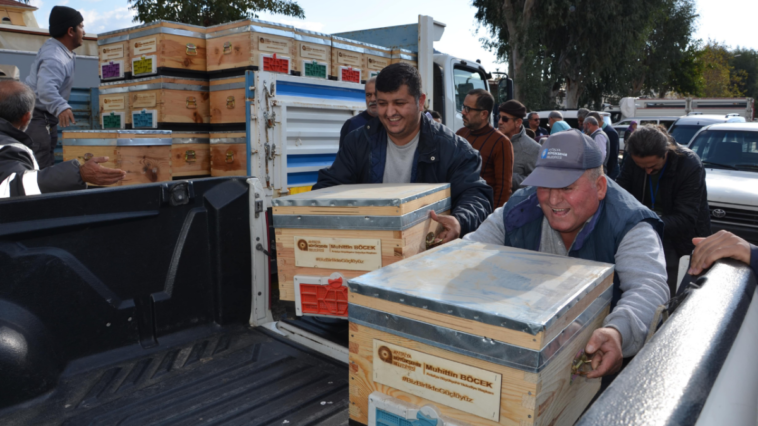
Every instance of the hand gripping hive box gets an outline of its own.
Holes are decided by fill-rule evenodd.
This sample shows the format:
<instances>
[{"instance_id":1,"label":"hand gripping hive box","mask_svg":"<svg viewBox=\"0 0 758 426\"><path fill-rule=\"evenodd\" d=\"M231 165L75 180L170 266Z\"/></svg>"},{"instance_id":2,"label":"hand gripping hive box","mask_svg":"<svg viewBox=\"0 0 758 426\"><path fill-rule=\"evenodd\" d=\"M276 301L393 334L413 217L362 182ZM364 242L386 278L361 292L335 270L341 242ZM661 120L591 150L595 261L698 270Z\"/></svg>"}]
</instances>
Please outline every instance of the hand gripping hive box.
<instances>
[{"instance_id":1,"label":"hand gripping hive box","mask_svg":"<svg viewBox=\"0 0 758 426\"><path fill-rule=\"evenodd\" d=\"M120 128L186 130L202 131L208 129L210 121L210 107L208 81L204 79L162 76L106 83L100 85L100 107L103 129L116 129Z\"/></svg>"},{"instance_id":2,"label":"hand gripping hive box","mask_svg":"<svg viewBox=\"0 0 758 426\"><path fill-rule=\"evenodd\" d=\"M212 75L224 71L224 75L230 72L238 74L247 69L259 70L289 74L293 68L292 63L295 56L294 46L295 42L294 27L263 21L251 19L208 27L207 41L208 45L208 70Z\"/></svg>"},{"instance_id":3,"label":"hand gripping hive box","mask_svg":"<svg viewBox=\"0 0 758 426\"><path fill-rule=\"evenodd\" d=\"M430 210L440 214L451 209L450 184L358 184L336 186L274 199L272 209L276 239L280 300L302 302L295 307L303 314L346 317L346 301L347 289L345 280L396 262L425 250L429 233L433 237L439 233L439 225L429 218ZM307 300L313 296L319 300Z\"/></svg>"},{"instance_id":4,"label":"hand gripping hive box","mask_svg":"<svg viewBox=\"0 0 758 426\"><path fill-rule=\"evenodd\" d=\"M64 161L80 158L84 160L88 160L93 157L108 156L110 161L100 164L105 167L120 169L127 172L126 178L112 186L123 186L172 180L171 156L172 142L172 132L161 130L93 130L69 131L64 130L62 134L63 156Z\"/></svg>"},{"instance_id":5,"label":"hand gripping hive box","mask_svg":"<svg viewBox=\"0 0 758 426\"><path fill-rule=\"evenodd\" d=\"M175 75L205 77L206 69L206 52L205 27L166 21L158 21L130 28L128 38L132 76L136 78L154 75Z\"/></svg>"},{"instance_id":6,"label":"hand gripping hive box","mask_svg":"<svg viewBox=\"0 0 758 426\"><path fill-rule=\"evenodd\" d=\"M600 327L609 310L613 287L613 265L500 246L458 240L349 280L350 419L369 425L397 424L426 417L445 425L573 425L599 389L601 379L588 379L574 368L574 359L581 354L593 331Z\"/></svg>"}]
</instances>

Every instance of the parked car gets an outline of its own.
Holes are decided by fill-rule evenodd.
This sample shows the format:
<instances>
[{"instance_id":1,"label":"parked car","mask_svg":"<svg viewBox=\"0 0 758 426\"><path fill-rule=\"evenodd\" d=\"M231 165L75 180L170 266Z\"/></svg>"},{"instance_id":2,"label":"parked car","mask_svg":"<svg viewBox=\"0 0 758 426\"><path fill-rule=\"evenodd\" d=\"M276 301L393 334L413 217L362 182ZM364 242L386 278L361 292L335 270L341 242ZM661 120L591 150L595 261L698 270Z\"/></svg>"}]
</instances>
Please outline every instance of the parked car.
<instances>
[{"instance_id":1,"label":"parked car","mask_svg":"<svg viewBox=\"0 0 758 426\"><path fill-rule=\"evenodd\" d=\"M746 123L745 119L735 114L717 115L692 114L680 118L670 127L669 132L679 144L687 145L691 142L693 137L702 127L713 124L722 123Z\"/></svg>"},{"instance_id":2,"label":"parked car","mask_svg":"<svg viewBox=\"0 0 758 426\"><path fill-rule=\"evenodd\" d=\"M625 118L612 125L619 135L619 151L624 152L624 139L626 130L632 121L636 121L638 125L655 124L663 124L668 130L674 122L681 117L676 116L662 116L658 117L637 117Z\"/></svg>"},{"instance_id":3,"label":"parked car","mask_svg":"<svg viewBox=\"0 0 758 426\"><path fill-rule=\"evenodd\" d=\"M706 181L713 233L723 228L734 233L754 244L758 244L758 123L730 123L705 126L696 134L689 146L700 158L706 168Z\"/></svg>"}]
</instances>

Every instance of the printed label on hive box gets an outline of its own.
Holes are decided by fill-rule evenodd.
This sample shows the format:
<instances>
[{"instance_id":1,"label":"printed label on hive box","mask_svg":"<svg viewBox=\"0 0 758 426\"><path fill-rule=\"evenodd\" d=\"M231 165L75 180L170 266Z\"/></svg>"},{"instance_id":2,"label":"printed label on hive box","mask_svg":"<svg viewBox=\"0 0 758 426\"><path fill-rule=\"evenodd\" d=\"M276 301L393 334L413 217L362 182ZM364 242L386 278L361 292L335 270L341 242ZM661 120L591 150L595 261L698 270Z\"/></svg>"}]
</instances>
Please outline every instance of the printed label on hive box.
<instances>
[{"instance_id":1,"label":"printed label on hive box","mask_svg":"<svg viewBox=\"0 0 758 426\"><path fill-rule=\"evenodd\" d=\"M124 57L124 44L114 44L112 45L107 45L101 46L100 50L101 54L101 60L118 59Z\"/></svg>"},{"instance_id":2,"label":"printed label on hive box","mask_svg":"<svg viewBox=\"0 0 758 426\"><path fill-rule=\"evenodd\" d=\"M132 101L132 107L137 108L149 107L153 107L157 105L157 97L156 93L143 93L139 94L134 94Z\"/></svg>"},{"instance_id":3,"label":"printed label on hive box","mask_svg":"<svg viewBox=\"0 0 758 426\"><path fill-rule=\"evenodd\" d=\"M310 237L294 236L295 248L295 263L297 267L305 267L348 270L371 271L381 268L381 239L358 239Z\"/></svg>"},{"instance_id":4,"label":"printed label on hive box","mask_svg":"<svg viewBox=\"0 0 758 426\"><path fill-rule=\"evenodd\" d=\"M290 54L290 42L284 39L275 38L268 36L258 36L259 44L259 50L277 53Z\"/></svg>"},{"instance_id":5,"label":"printed label on hive box","mask_svg":"<svg viewBox=\"0 0 758 426\"><path fill-rule=\"evenodd\" d=\"M133 41L133 53L135 56L144 54L149 53L156 52L157 48L157 40L156 36L151 38L144 38Z\"/></svg>"},{"instance_id":6,"label":"printed label on hive box","mask_svg":"<svg viewBox=\"0 0 758 426\"><path fill-rule=\"evenodd\" d=\"M340 50L337 51L338 63L344 65L351 65L357 67L362 67L362 59L361 54L350 51L346 51Z\"/></svg>"},{"instance_id":7,"label":"printed label on hive box","mask_svg":"<svg viewBox=\"0 0 758 426\"><path fill-rule=\"evenodd\" d=\"M328 61L328 50L327 46L306 44L302 43L300 49L300 55L302 58L315 59L323 61Z\"/></svg>"},{"instance_id":8,"label":"printed label on hive box","mask_svg":"<svg viewBox=\"0 0 758 426\"><path fill-rule=\"evenodd\" d=\"M378 57L372 56L367 57L367 68L371 70L380 70L390 65L390 60L385 58Z\"/></svg>"},{"instance_id":9,"label":"printed label on hive box","mask_svg":"<svg viewBox=\"0 0 758 426\"><path fill-rule=\"evenodd\" d=\"M490 420L499 421L501 386L502 375L402 347L375 339L373 339L373 380L378 383Z\"/></svg>"},{"instance_id":10,"label":"printed label on hive box","mask_svg":"<svg viewBox=\"0 0 758 426\"><path fill-rule=\"evenodd\" d=\"M103 102L103 110L106 111L117 110L121 110L125 109L125 95L116 96L102 96Z\"/></svg>"}]
</instances>

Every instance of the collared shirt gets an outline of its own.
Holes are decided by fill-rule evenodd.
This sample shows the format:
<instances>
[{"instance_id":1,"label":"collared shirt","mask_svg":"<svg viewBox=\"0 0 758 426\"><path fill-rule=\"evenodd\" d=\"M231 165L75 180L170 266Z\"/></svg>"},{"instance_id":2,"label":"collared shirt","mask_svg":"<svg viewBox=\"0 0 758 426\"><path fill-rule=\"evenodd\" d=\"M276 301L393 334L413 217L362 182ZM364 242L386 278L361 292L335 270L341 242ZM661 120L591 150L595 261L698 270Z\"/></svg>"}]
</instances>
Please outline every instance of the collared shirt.
<instances>
[{"instance_id":1,"label":"collared shirt","mask_svg":"<svg viewBox=\"0 0 758 426\"><path fill-rule=\"evenodd\" d=\"M75 60L76 54L54 38L50 38L41 47L32 65L30 73L25 82L35 92L36 104L37 108L44 110L57 117L64 111L71 108L68 101L74 82Z\"/></svg>"}]
</instances>

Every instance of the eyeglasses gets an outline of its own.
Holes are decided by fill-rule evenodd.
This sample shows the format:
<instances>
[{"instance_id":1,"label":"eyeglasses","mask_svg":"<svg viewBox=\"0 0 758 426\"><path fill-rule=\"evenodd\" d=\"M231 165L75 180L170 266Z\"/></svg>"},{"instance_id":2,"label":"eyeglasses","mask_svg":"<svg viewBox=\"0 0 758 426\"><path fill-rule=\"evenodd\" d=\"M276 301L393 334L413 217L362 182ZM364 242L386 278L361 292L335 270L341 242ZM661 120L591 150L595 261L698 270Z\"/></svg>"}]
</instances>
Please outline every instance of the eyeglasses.
<instances>
[{"instance_id":1,"label":"eyeglasses","mask_svg":"<svg viewBox=\"0 0 758 426\"><path fill-rule=\"evenodd\" d=\"M485 109L473 108L468 106L464 104L463 106L462 104L462 111L468 113L472 110L477 111L485 111Z\"/></svg>"},{"instance_id":2,"label":"eyeglasses","mask_svg":"<svg viewBox=\"0 0 758 426\"><path fill-rule=\"evenodd\" d=\"M516 120L516 118L511 118L506 116L502 116L502 114L499 118L499 121L503 121L501 122L506 123L511 120Z\"/></svg>"}]
</instances>

